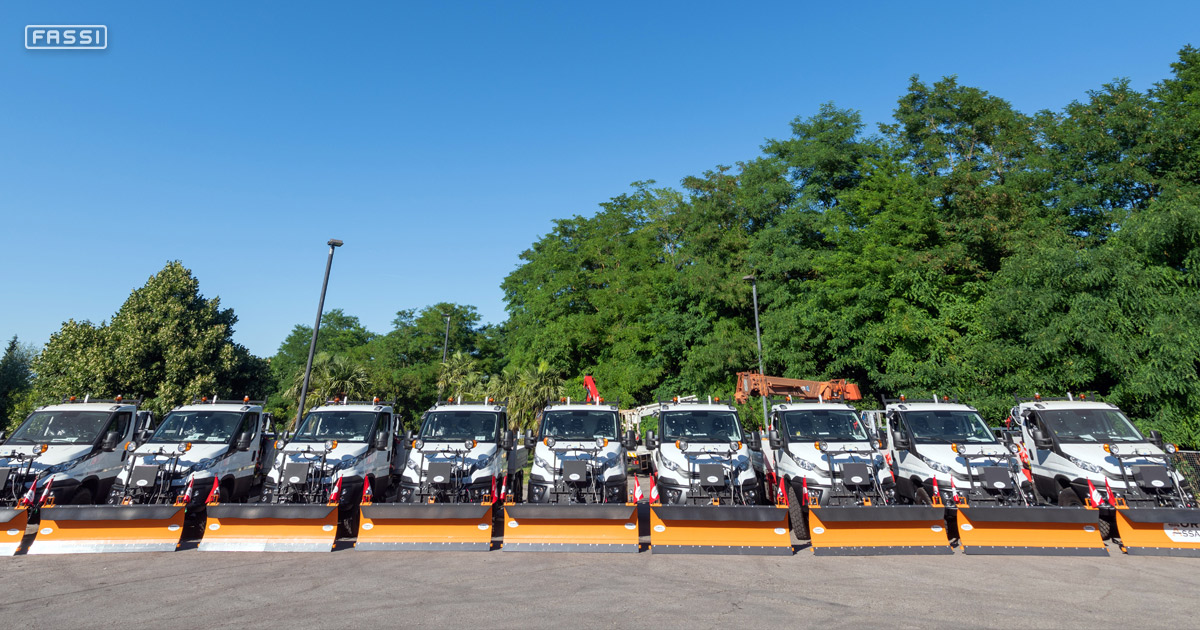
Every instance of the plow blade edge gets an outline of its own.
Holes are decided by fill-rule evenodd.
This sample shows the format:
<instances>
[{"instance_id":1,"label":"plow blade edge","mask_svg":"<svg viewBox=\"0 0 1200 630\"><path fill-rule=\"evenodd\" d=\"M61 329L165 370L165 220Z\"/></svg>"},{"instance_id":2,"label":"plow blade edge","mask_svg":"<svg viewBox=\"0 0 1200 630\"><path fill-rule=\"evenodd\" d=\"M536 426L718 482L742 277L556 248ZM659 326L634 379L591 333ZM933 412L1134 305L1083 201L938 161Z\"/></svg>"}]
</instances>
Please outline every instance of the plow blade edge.
<instances>
[{"instance_id":1,"label":"plow blade edge","mask_svg":"<svg viewBox=\"0 0 1200 630\"><path fill-rule=\"evenodd\" d=\"M433 503L362 504L359 531L355 550L425 550L486 551L492 548L493 505L489 503L475 504Z\"/></svg>"},{"instance_id":2,"label":"plow blade edge","mask_svg":"<svg viewBox=\"0 0 1200 630\"><path fill-rule=\"evenodd\" d=\"M1093 508L1044 506L986 507L960 506L958 510L958 525L960 542L965 554L1014 555L1073 555L1108 556L1098 526L1099 511Z\"/></svg>"},{"instance_id":3,"label":"plow blade edge","mask_svg":"<svg viewBox=\"0 0 1200 630\"><path fill-rule=\"evenodd\" d=\"M207 506L207 520L203 537L197 548L202 551L265 551L288 552L331 552L336 539L338 516L338 505L303 504L219 504Z\"/></svg>"},{"instance_id":4,"label":"plow blade edge","mask_svg":"<svg viewBox=\"0 0 1200 630\"><path fill-rule=\"evenodd\" d=\"M29 554L99 553L153 551L174 551L181 540L185 507L172 505L119 505L85 506L46 506L41 509L41 520L36 536L28 549Z\"/></svg>"},{"instance_id":5,"label":"plow blade edge","mask_svg":"<svg viewBox=\"0 0 1200 630\"><path fill-rule=\"evenodd\" d=\"M12 556L17 552L23 539L28 522L27 507L14 508L0 508L0 556Z\"/></svg>"},{"instance_id":6,"label":"plow blade edge","mask_svg":"<svg viewBox=\"0 0 1200 630\"><path fill-rule=\"evenodd\" d=\"M503 551L639 552L636 504L609 504L533 505L505 505Z\"/></svg>"},{"instance_id":7,"label":"plow blade edge","mask_svg":"<svg viewBox=\"0 0 1200 630\"><path fill-rule=\"evenodd\" d=\"M940 506L883 505L879 506L841 506L809 507L809 529L814 555L929 555L953 553L945 528L945 508Z\"/></svg>"},{"instance_id":8,"label":"plow blade edge","mask_svg":"<svg viewBox=\"0 0 1200 630\"><path fill-rule=\"evenodd\" d=\"M743 554L750 555L792 555L792 549L788 523L788 511L786 507L764 506L665 506L651 505L651 552L656 553Z\"/></svg>"},{"instance_id":9,"label":"plow blade edge","mask_svg":"<svg viewBox=\"0 0 1200 630\"><path fill-rule=\"evenodd\" d=\"M1190 508L1120 508L1116 510L1117 531L1123 551L1131 555L1148 555L1200 557L1200 509Z\"/></svg>"}]
</instances>

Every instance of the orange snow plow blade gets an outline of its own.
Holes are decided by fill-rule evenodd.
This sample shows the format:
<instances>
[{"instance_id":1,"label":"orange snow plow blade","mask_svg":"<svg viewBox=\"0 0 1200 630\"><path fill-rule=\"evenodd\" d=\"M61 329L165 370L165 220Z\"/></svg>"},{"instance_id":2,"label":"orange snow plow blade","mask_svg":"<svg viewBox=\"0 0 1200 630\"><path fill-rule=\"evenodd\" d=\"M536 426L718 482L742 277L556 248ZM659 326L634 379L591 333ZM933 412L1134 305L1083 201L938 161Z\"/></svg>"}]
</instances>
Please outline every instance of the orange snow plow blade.
<instances>
[{"instance_id":1,"label":"orange snow plow blade","mask_svg":"<svg viewBox=\"0 0 1200 630\"><path fill-rule=\"evenodd\" d=\"M183 505L107 505L99 506L81 505L44 507L40 510L41 520L37 533L28 551L29 555L48 554L131 552L148 551L175 551L181 539L185 513Z\"/></svg>"},{"instance_id":2,"label":"orange snow plow blade","mask_svg":"<svg viewBox=\"0 0 1200 630\"><path fill-rule=\"evenodd\" d=\"M1200 557L1200 509L1192 508L1130 508L1119 498L1116 513L1117 532L1124 552L1131 555L1150 555Z\"/></svg>"},{"instance_id":3,"label":"orange snow plow blade","mask_svg":"<svg viewBox=\"0 0 1200 630\"><path fill-rule=\"evenodd\" d=\"M0 508L0 556L12 556L17 552L23 539L28 522L27 507L13 507L11 508Z\"/></svg>"},{"instance_id":4,"label":"orange snow plow blade","mask_svg":"<svg viewBox=\"0 0 1200 630\"><path fill-rule=\"evenodd\" d=\"M200 551L264 551L287 552L332 552L336 537L338 518L338 504L216 504L207 506L207 520L203 537L198 547Z\"/></svg>"},{"instance_id":5,"label":"orange snow plow blade","mask_svg":"<svg viewBox=\"0 0 1200 630\"><path fill-rule=\"evenodd\" d=\"M502 547L503 551L633 552L639 551L636 503L623 504L533 504L507 505L504 509L504 539Z\"/></svg>"},{"instance_id":6,"label":"orange snow plow blade","mask_svg":"<svg viewBox=\"0 0 1200 630\"><path fill-rule=\"evenodd\" d=\"M814 555L842 556L857 555L929 555L953 553L945 528L945 509L942 505L816 506L808 507L810 537Z\"/></svg>"},{"instance_id":7,"label":"orange snow plow blade","mask_svg":"<svg viewBox=\"0 0 1200 630\"><path fill-rule=\"evenodd\" d=\"M1098 528L1099 511L1095 508L1043 506L982 506L972 507L964 505L958 508L958 535L965 554L1000 555L1073 555L1108 556Z\"/></svg>"},{"instance_id":8,"label":"orange snow plow blade","mask_svg":"<svg viewBox=\"0 0 1200 630\"><path fill-rule=\"evenodd\" d=\"M792 548L788 525L788 509L779 506L651 505L651 549L653 553L741 554L749 555L792 555Z\"/></svg>"},{"instance_id":9,"label":"orange snow plow blade","mask_svg":"<svg viewBox=\"0 0 1200 630\"><path fill-rule=\"evenodd\" d=\"M360 507L361 517L358 535L355 550L432 550L487 551L492 548L493 503L391 503L387 504L364 504Z\"/></svg>"}]
</instances>

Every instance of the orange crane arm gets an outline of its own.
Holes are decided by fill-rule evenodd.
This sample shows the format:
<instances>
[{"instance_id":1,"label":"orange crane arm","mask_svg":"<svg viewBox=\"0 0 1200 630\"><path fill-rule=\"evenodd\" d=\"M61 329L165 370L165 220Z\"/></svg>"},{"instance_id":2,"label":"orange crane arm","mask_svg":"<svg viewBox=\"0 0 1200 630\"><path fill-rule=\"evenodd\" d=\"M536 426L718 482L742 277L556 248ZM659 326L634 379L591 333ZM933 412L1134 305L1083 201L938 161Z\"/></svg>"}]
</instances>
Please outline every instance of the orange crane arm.
<instances>
[{"instance_id":1,"label":"orange crane arm","mask_svg":"<svg viewBox=\"0 0 1200 630\"><path fill-rule=\"evenodd\" d=\"M861 400L861 394L858 385L849 383L844 379L835 379L828 381L822 381L795 379L763 375L755 372L742 372L737 374L737 381L735 399L739 404L746 404L752 397L780 395L789 395L794 398L811 399L821 398L827 400L835 399L846 400Z\"/></svg>"}]
</instances>

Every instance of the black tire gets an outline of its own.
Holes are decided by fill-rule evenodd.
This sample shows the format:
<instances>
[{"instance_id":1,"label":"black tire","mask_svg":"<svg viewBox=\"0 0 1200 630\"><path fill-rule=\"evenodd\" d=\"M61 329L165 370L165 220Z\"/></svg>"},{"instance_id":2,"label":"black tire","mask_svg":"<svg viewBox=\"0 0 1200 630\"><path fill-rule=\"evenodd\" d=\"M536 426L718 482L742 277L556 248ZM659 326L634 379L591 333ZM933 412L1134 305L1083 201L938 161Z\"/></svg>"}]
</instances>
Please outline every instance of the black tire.
<instances>
[{"instance_id":1,"label":"black tire","mask_svg":"<svg viewBox=\"0 0 1200 630\"><path fill-rule=\"evenodd\" d=\"M220 482L220 491L219 503L236 503L241 502L236 499L234 495L234 485L231 479L228 478Z\"/></svg>"},{"instance_id":2,"label":"black tire","mask_svg":"<svg viewBox=\"0 0 1200 630\"><path fill-rule=\"evenodd\" d=\"M803 503L797 496L794 488L790 483L786 483L786 492L788 504L789 516L791 521L792 529L798 539L803 540L810 540L810 535L809 526L807 516L807 510Z\"/></svg>"},{"instance_id":3,"label":"black tire","mask_svg":"<svg viewBox=\"0 0 1200 630\"><path fill-rule=\"evenodd\" d=\"M913 503L917 505L932 505L932 501L928 492L922 487L918 487L914 493Z\"/></svg>"},{"instance_id":4,"label":"black tire","mask_svg":"<svg viewBox=\"0 0 1200 630\"><path fill-rule=\"evenodd\" d=\"M515 477L515 488L513 489L514 499L514 503L524 503L524 495L525 489L523 473L518 473Z\"/></svg>"},{"instance_id":5,"label":"black tire","mask_svg":"<svg viewBox=\"0 0 1200 630\"><path fill-rule=\"evenodd\" d=\"M81 486L73 495L69 505L90 505L94 504L94 498L92 489L87 486Z\"/></svg>"},{"instance_id":6,"label":"black tire","mask_svg":"<svg viewBox=\"0 0 1200 630\"><path fill-rule=\"evenodd\" d=\"M1074 490L1070 488L1063 488L1058 495L1058 505L1062 507L1082 507L1083 503Z\"/></svg>"},{"instance_id":7,"label":"black tire","mask_svg":"<svg viewBox=\"0 0 1200 630\"><path fill-rule=\"evenodd\" d=\"M1113 523L1103 516L1101 516L1098 521L1098 527L1102 540L1109 540L1112 536L1114 528Z\"/></svg>"}]
</instances>

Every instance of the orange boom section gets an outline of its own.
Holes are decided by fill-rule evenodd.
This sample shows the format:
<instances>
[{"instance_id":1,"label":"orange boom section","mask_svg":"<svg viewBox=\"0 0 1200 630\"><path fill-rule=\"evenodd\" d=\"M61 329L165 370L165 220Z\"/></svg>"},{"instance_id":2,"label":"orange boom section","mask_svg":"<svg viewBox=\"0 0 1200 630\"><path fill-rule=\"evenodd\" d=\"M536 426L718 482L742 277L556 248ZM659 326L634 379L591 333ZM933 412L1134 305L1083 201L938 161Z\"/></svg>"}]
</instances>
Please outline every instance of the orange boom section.
<instances>
[{"instance_id":1,"label":"orange boom section","mask_svg":"<svg viewBox=\"0 0 1200 630\"><path fill-rule=\"evenodd\" d=\"M756 372L739 372L737 376L735 399L738 404L746 404L752 397L769 396L790 396L803 399L846 400L861 400L861 393L857 384L848 383L845 379L834 379L827 381L805 380L763 375Z\"/></svg>"}]
</instances>

